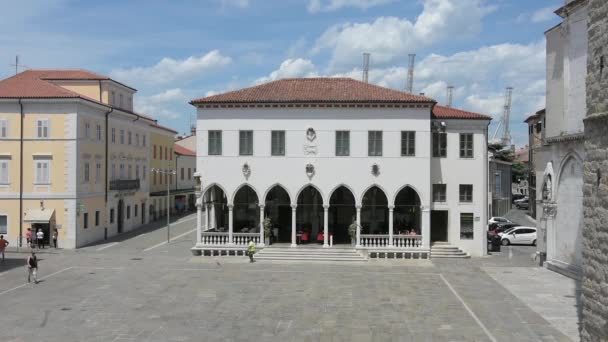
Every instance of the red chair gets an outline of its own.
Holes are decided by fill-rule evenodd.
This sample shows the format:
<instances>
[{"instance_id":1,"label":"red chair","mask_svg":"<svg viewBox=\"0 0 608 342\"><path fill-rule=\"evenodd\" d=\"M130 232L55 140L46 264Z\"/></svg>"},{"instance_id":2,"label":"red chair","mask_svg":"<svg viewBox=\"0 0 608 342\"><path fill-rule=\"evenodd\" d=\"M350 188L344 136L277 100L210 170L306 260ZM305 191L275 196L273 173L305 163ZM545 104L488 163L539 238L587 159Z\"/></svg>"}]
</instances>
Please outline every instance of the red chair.
<instances>
[{"instance_id":1,"label":"red chair","mask_svg":"<svg viewBox=\"0 0 608 342\"><path fill-rule=\"evenodd\" d=\"M302 233L302 235L301 239L302 243L309 243L310 238L309 236L309 232L306 231Z\"/></svg>"},{"instance_id":2,"label":"red chair","mask_svg":"<svg viewBox=\"0 0 608 342\"><path fill-rule=\"evenodd\" d=\"M323 243L324 241L324 233L325 232L321 231L317 234L317 242Z\"/></svg>"}]
</instances>

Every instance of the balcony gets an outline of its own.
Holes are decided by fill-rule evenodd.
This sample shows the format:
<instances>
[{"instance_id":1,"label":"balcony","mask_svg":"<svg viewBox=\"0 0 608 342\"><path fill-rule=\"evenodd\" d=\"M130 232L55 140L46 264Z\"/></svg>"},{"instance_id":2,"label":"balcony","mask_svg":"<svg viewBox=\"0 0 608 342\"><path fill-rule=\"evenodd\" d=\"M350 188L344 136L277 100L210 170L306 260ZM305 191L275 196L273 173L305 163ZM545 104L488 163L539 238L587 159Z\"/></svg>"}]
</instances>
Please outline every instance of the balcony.
<instances>
[{"instance_id":1,"label":"balcony","mask_svg":"<svg viewBox=\"0 0 608 342\"><path fill-rule=\"evenodd\" d=\"M138 179L133 179L131 180L111 180L109 190L138 190L140 187L140 180Z\"/></svg>"}]
</instances>

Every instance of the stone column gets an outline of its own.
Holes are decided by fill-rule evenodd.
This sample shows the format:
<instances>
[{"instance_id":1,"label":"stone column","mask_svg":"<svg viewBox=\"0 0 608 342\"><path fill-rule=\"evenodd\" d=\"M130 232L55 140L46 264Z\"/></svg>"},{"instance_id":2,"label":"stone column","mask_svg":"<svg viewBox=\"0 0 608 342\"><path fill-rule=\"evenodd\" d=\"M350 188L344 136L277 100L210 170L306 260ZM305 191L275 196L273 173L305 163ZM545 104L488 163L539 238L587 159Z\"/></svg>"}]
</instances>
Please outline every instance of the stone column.
<instances>
[{"instance_id":1,"label":"stone column","mask_svg":"<svg viewBox=\"0 0 608 342\"><path fill-rule=\"evenodd\" d=\"M260 237L260 241L258 245L261 247L263 247L265 246L264 237L264 205L260 205L260 221L259 225L260 229L259 235Z\"/></svg>"},{"instance_id":2,"label":"stone column","mask_svg":"<svg viewBox=\"0 0 608 342\"><path fill-rule=\"evenodd\" d=\"M205 206L205 229L203 230L209 230L210 223L209 212L209 206L207 203Z\"/></svg>"},{"instance_id":3,"label":"stone column","mask_svg":"<svg viewBox=\"0 0 608 342\"><path fill-rule=\"evenodd\" d=\"M231 245L233 244L233 205L231 204L228 205L229 215L229 223L228 240L228 244Z\"/></svg>"},{"instance_id":4,"label":"stone column","mask_svg":"<svg viewBox=\"0 0 608 342\"><path fill-rule=\"evenodd\" d=\"M295 247L297 246L296 241L296 213L297 205L292 205L292 229L291 234L291 247Z\"/></svg>"},{"instance_id":5,"label":"stone column","mask_svg":"<svg viewBox=\"0 0 608 342\"><path fill-rule=\"evenodd\" d=\"M393 219L394 209L394 205L390 205L388 206L389 212L389 236L388 247L392 247L394 245L393 240L393 232L394 228Z\"/></svg>"},{"instance_id":6,"label":"stone column","mask_svg":"<svg viewBox=\"0 0 608 342\"><path fill-rule=\"evenodd\" d=\"M329 247L328 242L329 237L328 236L328 213L329 205L325 205L323 206L324 210L324 241L323 246L324 248L328 248Z\"/></svg>"},{"instance_id":7,"label":"stone column","mask_svg":"<svg viewBox=\"0 0 608 342\"><path fill-rule=\"evenodd\" d=\"M422 214L421 217L421 221L422 227L421 231L422 239L422 248L426 249L430 249L430 208L428 207L421 207Z\"/></svg>"},{"instance_id":8,"label":"stone column","mask_svg":"<svg viewBox=\"0 0 608 342\"><path fill-rule=\"evenodd\" d=\"M360 242L361 228L361 205L357 205L356 208L356 222L357 226L356 233L356 248L360 248L361 246Z\"/></svg>"},{"instance_id":9,"label":"stone column","mask_svg":"<svg viewBox=\"0 0 608 342\"><path fill-rule=\"evenodd\" d=\"M199 198L196 203L197 213L197 229L196 231L197 235L196 239L196 243L201 243L202 231L203 230L202 225L202 208L201 199Z\"/></svg>"}]
</instances>

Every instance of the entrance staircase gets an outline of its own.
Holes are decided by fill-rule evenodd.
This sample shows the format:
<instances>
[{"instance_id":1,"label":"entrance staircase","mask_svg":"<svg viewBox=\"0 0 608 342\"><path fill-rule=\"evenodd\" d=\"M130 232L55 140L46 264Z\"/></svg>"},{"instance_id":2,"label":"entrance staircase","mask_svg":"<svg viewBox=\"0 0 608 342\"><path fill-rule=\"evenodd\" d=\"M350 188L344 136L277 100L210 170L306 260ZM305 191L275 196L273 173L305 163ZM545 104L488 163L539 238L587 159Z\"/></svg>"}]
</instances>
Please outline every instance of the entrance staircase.
<instances>
[{"instance_id":1,"label":"entrance staircase","mask_svg":"<svg viewBox=\"0 0 608 342\"><path fill-rule=\"evenodd\" d=\"M367 261L367 258L364 257L353 248L338 248L304 247L300 246L292 248L293 247L274 247L270 246L263 249L255 255L255 259L260 261L265 260L285 260L308 261L342 261L346 262L359 261Z\"/></svg>"},{"instance_id":2,"label":"entrance staircase","mask_svg":"<svg viewBox=\"0 0 608 342\"><path fill-rule=\"evenodd\" d=\"M434 242L431 247L431 258L470 258L470 255L464 252L457 247L453 246L446 242Z\"/></svg>"}]
</instances>

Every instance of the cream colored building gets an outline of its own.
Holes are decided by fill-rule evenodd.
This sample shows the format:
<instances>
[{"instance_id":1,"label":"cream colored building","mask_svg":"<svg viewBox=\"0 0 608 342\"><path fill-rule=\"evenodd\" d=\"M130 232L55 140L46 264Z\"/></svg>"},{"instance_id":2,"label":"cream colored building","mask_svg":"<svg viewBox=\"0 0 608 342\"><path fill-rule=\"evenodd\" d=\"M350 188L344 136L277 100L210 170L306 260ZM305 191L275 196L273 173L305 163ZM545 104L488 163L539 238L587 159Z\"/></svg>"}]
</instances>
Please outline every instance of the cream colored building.
<instances>
[{"instance_id":1,"label":"cream colored building","mask_svg":"<svg viewBox=\"0 0 608 342\"><path fill-rule=\"evenodd\" d=\"M174 189L175 181L175 175L169 174L175 171L176 168L174 156L174 137L177 132L173 130L159 125L152 126L150 137L150 183L149 189L150 197L149 213L152 219L158 219L167 215L167 189ZM175 207L172 199L169 197L169 207L173 211Z\"/></svg>"},{"instance_id":2,"label":"cream colored building","mask_svg":"<svg viewBox=\"0 0 608 342\"><path fill-rule=\"evenodd\" d=\"M28 70L0 82L0 233L7 237L12 246L24 245L27 229L44 229L47 240L53 229L58 229L59 248L77 248L134 228L148 221L145 211L149 194L148 178L150 158L150 135L157 124L152 118L133 112L133 97L136 90L102 75L82 70Z\"/></svg>"}]
</instances>

